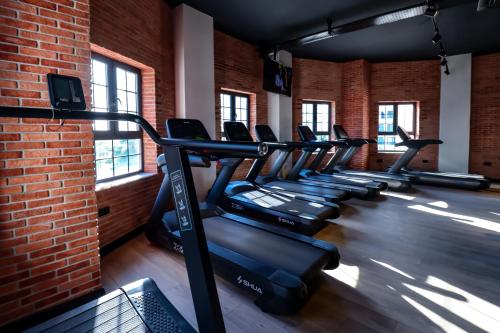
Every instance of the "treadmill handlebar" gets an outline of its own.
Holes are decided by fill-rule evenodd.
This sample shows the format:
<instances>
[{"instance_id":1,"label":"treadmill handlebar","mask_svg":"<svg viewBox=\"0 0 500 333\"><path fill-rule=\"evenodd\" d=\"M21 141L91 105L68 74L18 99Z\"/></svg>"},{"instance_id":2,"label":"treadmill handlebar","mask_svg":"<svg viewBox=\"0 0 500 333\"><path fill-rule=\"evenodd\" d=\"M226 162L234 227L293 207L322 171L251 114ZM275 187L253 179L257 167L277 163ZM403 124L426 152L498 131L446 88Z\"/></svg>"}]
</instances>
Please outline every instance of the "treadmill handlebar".
<instances>
[{"instance_id":1,"label":"treadmill handlebar","mask_svg":"<svg viewBox=\"0 0 500 333\"><path fill-rule=\"evenodd\" d=\"M161 137L159 134L144 118L137 115L120 113L108 112L73 111L44 108L4 107L0 107L0 117L29 118L56 119L93 120L128 121L133 122L141 126L148 135L155 143L161 146L178 146L182 149L197 152L201 154L224 153L230 155L243 155L243 157L266 157L269 153L269 149L267 143L239 142L230 142L210 140L201 141L185 139L170 139Z\"/></svg>"}]
</instances>

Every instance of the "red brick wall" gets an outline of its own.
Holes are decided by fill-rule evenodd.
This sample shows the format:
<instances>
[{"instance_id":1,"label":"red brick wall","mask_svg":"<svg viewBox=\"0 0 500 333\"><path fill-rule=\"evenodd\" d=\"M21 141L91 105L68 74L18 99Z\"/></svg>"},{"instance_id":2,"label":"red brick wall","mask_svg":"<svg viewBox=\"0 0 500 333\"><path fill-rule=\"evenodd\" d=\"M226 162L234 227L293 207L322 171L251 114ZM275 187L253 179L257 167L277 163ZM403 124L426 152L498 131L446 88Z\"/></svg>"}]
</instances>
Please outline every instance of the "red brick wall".
<instances>
[{"instance_id":1,"label":"red brick wall","mask_svg":"<svg viewBox=\"0 0 500 333\"><path fill-rule=\"evenodd\" d=\"M331 124L335 123L336 114L341 113L342 107L342 64L332 62L297 58L293 58L293 91L292 95L293 101L293 139L299 141L299 136L295 128L302 123L302 104L304 100L314 100L331 102ZM324 164L330 159L330 154L322 160Z\"/></svg>"},{"instance_id":2,"label":"red brick wall","mask_svg":"<svg viewBox=\"0 0 500 333\"><path fill-rule=\"evenodd\" d=\"M340 63L295 58L293 62L294 75L293 90L293 117L294 129L301 121L301 109L303 100L327 100L335 102L335 122L343 125L351 136L377 138L377 103L383 101L419 101L419 131L420 137L437 137L439 129L439 95L440 75L438 62L431 61L377 63L371 64L364 60ZM367 168L383 170L393 163L400 154L377 153L376 145L371 145L370 150L367 146L353 158L352 166L356 168ZM437 147L430 147L423 151L412 165L424 169L433 169L437 167ZM294 131L294 140L299 138ZM425 159L430 163L421 163ZM376 162L382 158L382 163Z\"/></svg>"},{"instance_id":3,"label":"red brick wall","mask_svg":"<svg viewBox=\"0 0 500 333\"><path fill-rule=\"evenodd\" d=\"M95 183L92 126L87 121L66 121L63 127L56 121L30 119L0 118L0 125L0 307L0 325L41 310L46 307L78 296L100 287L100 268L98 249L97 211L94 187ZM49 72L79 76L82 80L85 94L90 97L89 7L86 1L18 1L2 0L0 6L0 105L45 107L49 106L45 74Z\"/></svg>"},{"instance_id":4,"label":"red brick wall","mask_svg":"<svg viewBox=\"0 0 500 333\"><path fill-rule=\"evenodd\" d=\"M226 89L244 93L250 93L250 116L249 129L253 135L255 124L267 124L267 92L262 89L263 63L256 46L245 42L216 30L214 32L214 54L215 98L216 136L219 140L221 131L221 120L220 99L219 95L222 89ZM244 178L252 163L252 160L245 160L232 178L239 179Z\"/></svg>"},{"instance_id":5,"label":"red brick wall","mask_svg":"<svg viewBox=\"0 0 500 333\"><path fill-rule=\"evenodd\" d=\"M342 125L351 137L360 137L364 138L369 137L370 99L370 63L364 60L354 61L343 63L343 74L342 87L343 91L342 112L337 113L337 123ZM351 162L351 167L359 169L365 169L368 165L368 147L365 146L354 156Z\"/></svg>"},{"instance_id":6,"label":"red brick wall","mask_svg":"<svg viewBox=\"0 0 500 333\"><path fill-rule=\"evenodd\" d=\"M482 174L495 179L500 179L500 77L499 73L500 63L500 53L487 55L475 56L472 61L472 81L471 114L470 151L470 172ZM485 166L483 162L491 162L491 166Z\"/></svg>"},{"instance_id":7,"label":"red brick wall","mask_svg":"<svg viewBox=\"0 0 500 333\"><path fill-rule=\"evenodd\" d=\"M125 1L115 0L103 1L91 0L91 26L90 37L93 50L141 69L143 82L142 87L143 94L142 109L143 115L161 134L165 135L165 119L175 116L174 92L172 15L170 7L162 0ZM105 245L129 232L147 221L162 178L162 174L145 178L123 185L100 189L96 192L98 207L110 207L110 214L99 218L101 245ZM144 135L145 172L156 174L157 170L155 161L158 151L157 146Z\"/></svg>"},{"instance_id":8,"label":"red brick wall","mask_svg":"<svg viewBox=\"0 0 500 333\"><path fill-rule=\"evenodd\" d=\"M429 61L371 63L370 84L370 126L369 135L372 139L377 137L377 130L378 114L377 103L384 101L418 101L417 110L418 117L417 124L419 138L439 138L440 79L440 68L439 61ZM437 170L438 145L425 147L414 159L411 165L417 169ZM376 144L370 146L370 159L369 168L375 170L385 170L401 155L392 153L377 153ZM423 163L422 160L428 160L428 163ZM382 162L376 162L381 158Z\"/></svg>"}]
</instances>

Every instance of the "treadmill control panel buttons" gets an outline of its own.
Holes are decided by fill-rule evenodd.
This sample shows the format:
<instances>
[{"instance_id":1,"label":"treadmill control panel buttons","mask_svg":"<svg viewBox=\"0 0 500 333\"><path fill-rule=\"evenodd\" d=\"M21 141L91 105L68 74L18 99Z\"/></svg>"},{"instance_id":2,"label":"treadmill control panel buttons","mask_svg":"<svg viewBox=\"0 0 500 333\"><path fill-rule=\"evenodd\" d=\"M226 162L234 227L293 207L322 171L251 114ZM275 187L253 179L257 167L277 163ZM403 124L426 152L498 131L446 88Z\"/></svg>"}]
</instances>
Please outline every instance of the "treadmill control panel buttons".
<instances>
[{"instance_id":1,"label":"treadmill control panel buttons","mask_svg":"<svg viewBox=\"0 0 500 333\"><path fill-rule=\"evenodd\" d=\"M175 202L177 215L181 231L188 231L192 229L192 218L189 209L187 209L188 203L188 199L186 193L186 187L184 179L180 170L178 170L171 173L170 175L173 191L174 200Z\"/></svg>"}]
</instances>

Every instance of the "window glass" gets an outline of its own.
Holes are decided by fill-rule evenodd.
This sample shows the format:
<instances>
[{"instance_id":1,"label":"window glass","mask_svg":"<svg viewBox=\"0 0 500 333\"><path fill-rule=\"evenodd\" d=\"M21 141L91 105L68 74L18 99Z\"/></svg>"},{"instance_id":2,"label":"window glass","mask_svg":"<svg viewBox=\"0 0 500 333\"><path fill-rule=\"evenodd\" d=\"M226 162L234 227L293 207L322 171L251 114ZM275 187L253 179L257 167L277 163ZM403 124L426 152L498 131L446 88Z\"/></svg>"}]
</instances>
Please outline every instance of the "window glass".
<instances>
[{"instance_id":1,"label":"window glass","mask_svg":"<svg viewBox=\"0 0 500 333\"><path fill-rule=\"evenodd\" d=\"M109 112L108 97L108 81L107 74L108 68L106 63L93 59L92 58L91 65L92 68L91 73L91 100L92 106L91 110L97 112ZM109 122L105 120L97 120L93 122L93 129L96 131L105 131L109 130Z\"/></svg>"},{"instance_id":2,"label":"window glass","mask_svg":"<svg viewBox=\"0 0 500 333\"><path fill-rule=\"evenodd\" d=\"M143 166L142 157L142 133L137 123L122 121L117 122L101 121L94 121L94 128L95 144L96 176L98 181L142 171ZM139 70L103 57L93 55L92 62L92 77L91 81L92 97L92 111L126 113L140 115L140 92L139 87L140 77Z\"/></svg>"},{"instance_id":3,"label":"window glass","mask_svg":"<svg viewBox=\"0 0 500 333\"><path fill-rule=\"evenodd\" d=\"M316 136L318 140L323 141L329 140L330 124L331 114L330 107L330 103L324 102L311 102L307 101L302 103L302 125L308 126L313 132Z\"/></svg>"},{"instance_id":4,"label":"window glass","mask_svg":"<svg viewBox=\"0 0 500 333\"><path fill-rule=\"evenodd\" d=\"M378 132L377 145L378 151L390 151L394 152L407 150L407 148L403 146L396 146L397 143L402 142L396 130L399 125L406 130L409 134L413 135L415 130L415 120L416 108L414 103L384 103L378 105Z\"/></svg>"},{"instance_id":5,"label":"window glass","mask_svg":"<svg viewBox=\"0 0 500 333\"><path fill-rule=\"evenodd\" d=\"M221 104L221 135L223 140L225 140L224 127L224 122L231 121L239 121L245 124L248 129L249 125L249 96L238 93L234 93L227 91L220 94Z\"/></svg>"}]
</instances>

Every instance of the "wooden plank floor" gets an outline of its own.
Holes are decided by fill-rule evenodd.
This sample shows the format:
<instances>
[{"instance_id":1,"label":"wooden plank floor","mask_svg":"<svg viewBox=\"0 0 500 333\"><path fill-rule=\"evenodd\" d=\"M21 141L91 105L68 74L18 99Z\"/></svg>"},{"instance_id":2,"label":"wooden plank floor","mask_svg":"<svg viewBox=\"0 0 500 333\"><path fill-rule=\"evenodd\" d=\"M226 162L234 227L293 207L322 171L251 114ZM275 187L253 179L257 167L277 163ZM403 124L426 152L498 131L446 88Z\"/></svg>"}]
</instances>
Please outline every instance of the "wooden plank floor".
<instances>
[{"instance_id":1,"label":"wooden plank floor","mask_svg":"<svg viewBox=\"0 0 500 333\"><path fill-rule=\"evenodd\" d=\"M227 331L232 332L494 332L500 332L500 193L488 192L474 192L426 187L419 187L412 192L404 194L388 193L376 201L349 200L343 208L342 216L315 236L333 242L338 246L342 257L341 268L323 273L320 286L306 305L298 314L290 317L269 315L260 311L246 294L222 279L216 279ZM183 260L181 256L151 246L142 234L102 259L103 285L109 291L142 277L151 276L166 295L187 319L197 327Z\"/></svg>"}]
</instances>

